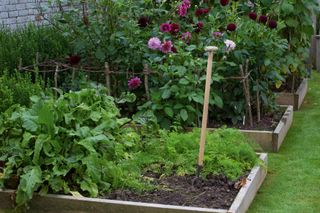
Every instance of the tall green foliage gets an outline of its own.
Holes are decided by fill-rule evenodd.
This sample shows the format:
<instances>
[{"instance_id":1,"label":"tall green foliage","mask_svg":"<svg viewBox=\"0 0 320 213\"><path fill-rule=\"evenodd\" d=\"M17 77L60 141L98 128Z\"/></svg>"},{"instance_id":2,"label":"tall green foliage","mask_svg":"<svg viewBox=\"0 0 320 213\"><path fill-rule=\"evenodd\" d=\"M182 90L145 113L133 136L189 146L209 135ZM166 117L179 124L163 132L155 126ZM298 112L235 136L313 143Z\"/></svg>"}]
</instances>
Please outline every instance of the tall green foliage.
<instances>
[{"instance_id":1,"label":"tall green foliage","mask_svg":"<svg viewBox=\"0 0 320 213\"><path fill-rule=\"evenodd\" d=\"M7 28L1 28L0 31L0 74L4 69L13 70L19 67L20 59L21 57L23 66L32 65L35 63L37 52L39 55L39 60L40 62L46 59L54 59L63 57L71 51L70 49L69 42L63 37L61 33L52 28L48 26L44 26L40 27L33 25L28 25L28 26L14 30L11 30Z\"/></svg>"},{"instance_id":2,"label":"tall green foliage","mask_svg":"<svg viewBox=\"0 0 320 213\"><path fill-rule=\"evenodd\" d=\"M22 106L29 106L31 102L30 97L34 95L39 95L44 91L44 87L43 83L40 79L36 77L34 82L32 80L32 76L27 73L20 73L16 71L9 73L6 69L1 77L0 75L0 95L1 99L0 106L0 113L6 111L11 105L18 104Z\"/></svg>"}]
</instances>

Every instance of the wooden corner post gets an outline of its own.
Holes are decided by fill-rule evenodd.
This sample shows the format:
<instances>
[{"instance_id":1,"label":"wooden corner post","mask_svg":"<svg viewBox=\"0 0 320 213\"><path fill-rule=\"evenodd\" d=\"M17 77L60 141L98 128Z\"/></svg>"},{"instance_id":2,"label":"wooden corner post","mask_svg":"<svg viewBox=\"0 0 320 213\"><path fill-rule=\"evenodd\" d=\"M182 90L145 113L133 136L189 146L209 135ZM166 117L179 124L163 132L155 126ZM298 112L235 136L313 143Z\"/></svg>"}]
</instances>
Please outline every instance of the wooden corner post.
<instances>
[{"instance_id":1,"label":"wooden corner post","mask_svg":"<svg viewBox=\"0 0 320 213\"><path fill-rule=\"evenodd\" d=\"M218 49L217 47L213 46L209 46L205 48L205 51L208 52L207 72L206 75L205 93L204 98L203 112L202 119L201 133L200 144L198 160L197 171L197 175L198 177L203 166L204 156L205 147L206 133L208 117L209 100L210 94L210 90L212 74L212 67L213 55Z\"/></svg>"}]
</instances>

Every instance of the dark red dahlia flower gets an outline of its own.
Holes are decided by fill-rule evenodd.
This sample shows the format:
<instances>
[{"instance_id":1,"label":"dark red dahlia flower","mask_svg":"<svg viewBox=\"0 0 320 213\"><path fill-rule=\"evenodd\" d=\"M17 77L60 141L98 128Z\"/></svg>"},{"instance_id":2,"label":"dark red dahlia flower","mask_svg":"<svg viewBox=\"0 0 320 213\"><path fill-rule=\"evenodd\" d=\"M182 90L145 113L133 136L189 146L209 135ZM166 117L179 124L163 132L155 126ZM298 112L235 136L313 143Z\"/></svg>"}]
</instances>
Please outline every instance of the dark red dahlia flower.
<instances>
[{"instance_id":1,"label":"dark red dahlia flower","mask_svg":"<svg viewBox=\"0 0 320 213\"><path fill-rule=\"evenodd\" d=\"M203 22L201 21L200 20L197 24L197 28L202 29L204 26Z\"/></svg>"},{"instance_id":2,"label":"dark red dahlia flower","mask_svg":"<svg viewBox=\"0 0 320 213\"><path fill-rule=\"evenodd\" d=\"M200 16L203 14L203 9L199 8L201 9L197 9L195 12L195 16L199 17Z\"/></svg>"},{"instance_id":3,"label":"dark red dahlia flower","mask_svg":"<svg viewBox=\"0 0 320 213\"><path fill-rule=\"evenodd\" d=\"M67 60L68 63L72 65L76 65L81 61L81 57L77 55L70 55L68 59Z\"/></svg>"},{"instance_id":4,"label":"dark red dahlia flower","mask_svg":"<svg viewBox=\"0 0 320 213\"><path fill-rule=\"evenodd\" d=\"M273 29L277 28L277 22L274 20L270 20L268 23L269 28Z\"/></svg>"},{"instance_id":5,"label":"dark red dahlia flower","mask_svg":"<svg viewBox=\"0 0 320 213\"><path fill-rule=\"evenodd\" d=\"M150 22L150 18L149 17L141 16L138 21L138 23L139 27L144 28L148 26Z\"/></svg>"},{"instance_id":6,"label":"dark red dahlia flower","mask_svg":"<svg viewBox=\"0 0 320 213\"><path fill-rule=\"evenodd\" d=\"M229 4L229 0L220 0L220 4L223 6L225 6Z\"/></svg>"},{"instance_id":7,"label":"dark red dahlia flower","mask_svg":"<svg viewBox=\"0 0 320 213\"><path fill-rule=\"evenodd\" d=\"M174 23L172 23L171 26L170 33L174 35L175 34L177 34L180 30L180 26L178 24Z\"/></svg>"},{"instance_id":8,"label":"dark red dahlia flower","mask_svg":"<svg viewBox=\"0 0 320 213\"><path fill-rule=\"evenodd\" d=\"M250 19L255 20L257 19L257 14L254 12L250 12L248 15Z\"/></svg>"},{"instance_id":9,"label":"dark red dahlia flower","mask_svg":"<svg viewBox=\"0 0 320 213\"><path fill-rule=\"evenodd\" d=\"M207 8L203 8L202 11L203 14L208 14L210 10Z\"/></svg>"},{"instance_id":10,"label":"dark red dahlia flower","mask_svg":"<svg viewBox=\"0 0 320 213\"><path fill-rule=\"evenodd\" d=\"M260 22L258 23L263 23L264 24L268 21L268 17L264 15L262 15L260 16L258 21Z\"/></svg>"},{"instance_id":11,"label":"dark red dahlia flower","mask_svg":"<svg viewBox=\"0 0 320 213\"><path fill-rule=\"evenodd\" d=\"M160 25L160 31L165 32L170 32L171 30L171 25L168 23L164 23Z\"/></svg>"},{"instance_id":12,"label":"dark red dahlia flower","mask_svg":"<svg viewBox=\"0 0 320 213\"><path fill-rule=\"evenodd\" d=\"M177 51L176 47L172 46L171 50L173 53L177 53Z\"/></svg>"},{"instance_id":13,"label":"dark red dahlia flower","mask_svg":"<svg viewBox=\"0 0 320 213\"><path fill-rule=\"evenodd\" d=\"M227 25L227 30L230 31L235 31L237 27L236 24L232 23L231 23Z\"/></svg>"}]
</instances>

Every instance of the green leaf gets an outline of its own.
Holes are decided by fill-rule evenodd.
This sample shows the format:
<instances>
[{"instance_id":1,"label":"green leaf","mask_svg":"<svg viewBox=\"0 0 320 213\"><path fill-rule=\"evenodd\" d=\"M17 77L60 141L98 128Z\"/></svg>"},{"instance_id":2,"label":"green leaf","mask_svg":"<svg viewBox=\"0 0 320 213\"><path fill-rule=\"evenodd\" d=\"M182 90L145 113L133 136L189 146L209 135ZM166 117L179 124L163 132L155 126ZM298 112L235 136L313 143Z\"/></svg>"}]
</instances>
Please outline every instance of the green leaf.
<instances>
[{"instance_id":1,"label":"green leaf","mask_svg":"<svg viewBox=\"0 0 320 213\"><path fill-rule=\"evenodd\" d=\"M116 101L118 104L131 103L135 102L136 100L136 95L133 93L128 93L130 92L125 93L123 92L119 98L120 99L116 99Z\"/></svg>"},{"instance_id":2,"label":"green leaf","mask_svg":"<svg viewBox=\"0 0 320 213\"><path fill-rule=\"evenodd\" d=\"M97 197L98 195L98 187L96 183L94 183L89 179L84 179L84 180L80 182L80 186L81 190L89 192L90 196L93 197Z\"/></svg>"},{"instance_id":3,"label":"green leaf","mask_svg":"<svg viewBox=\"0 0 320 213\"><path fill-rule=\"evenodd\" d=\"M299 24L299 22L293 18L289 18L284 22L290 27L297 27Z\"/></svg>"},{"instance_id":4,"label":"green leaf","mask_svg":"<svg viewBox=\"0 0 320 213\"><path fill-rule=\"evenodd\" d=\"M18 206L20 206L24 204L28 201L32 199L33 195L33 192L37 190L38 186L42 183L42 177L41 179L42 174L41 170L39 166L35 166L33 167L29 167L26 172L22 175L20 177L20 183L17 190L16 195L16 202Z\"/></svg>"},{"instance_id":5,"label":"green leaf","mask_svg":"<svg viewBox=\"0 0 320 213\"><path fill-rule=\"evenodd\" d=\"M39 110L38 115L38 123L41 124L45 124L48 128L52 129L54 126L54 121L53 112L51 112L51 108L47 105L49 104L46 104Z\"/></svg>"},{"instance_id":6,"label":"green leaf","mask_svg":"<svg viewBox=\"0 0 320 213\"><path fill-rule=\"evenodd\" d=\"M214 98L214 104L220 108L224 107L223 106L223 101L220 96L216 95Z\"/></svg>"},{"instance_id":7,"label":"green leaf","mask_svg":"<svg viewBox=\"0 0 320 213\"><path fill-rule=\"evenodd\" d=\"M186 79L184 78L179 80L179 84L186 85L188 85L190 82Z\"/></svg>"},{"instance_id":8,"label":"green leaf","mask_svg":"<svg viewBox=\"0 0 320 213\"><path fill-rule=\"evenodd\" d=\"M101 113L97 111L93 111L89 114L91 115L89 116L92 121L97 122L102 118Z\"/></svg>"},{"instance_id":9,"label":"green leaf","mask_svg":"<svg viewBox=\"0 0 320 213\"><path fill-rule=\"evenodd\" d=\"M161 97L164 99L168 99L171 95L171 91L169 89L165 89L167 90L164 90Z\"/></svg>"},{"instance_id":10,"label":"green leaf","mask_svg":"<svg viewBox=\"0 0 320 213\"><path fill-rule=\"evenodd\" d=\"M43 144L50 139L50 136L44 134L40 134L42 135L39 135L35 143L34 154L33 159L33 163L35 164L39 164L40 153L43 147Z\"/></svg>"},{"instance_id":11,"label":"green leaf","mask_svg":"<svg viewBox=\"0 0 320 213\"><path fill-rule=\"evenodd\" d=\"M172 118L174 113L171 107L165 107L164 110L167 115Z\"/></svg>"},{"instance_id":12,"label":"green leaf","mask_svg":"<svg viewBox=\"0 0 320 213\"><path fill-rule=\"evenodd\" d=\"M190 52L196 49L196 45L190 45L186 47L186 50Z\"/></svg>"},{"instance_id":13,"label":"green leaf","mask_svg":"<svg viewBox=\"0 0 320 213\"><path fill-rule=\"evenodd\" d=\"M294 10L294 6L290 4L286 1L283 1L282 6L281 4L281 9L283 13L284 11L284 14L288 14L293 12Z\"/></svg>"},{"instance_id":14,"label":"green leaf","mask_svg":"<svg viewBox=\"0 0 320 213\"><path fill-rule=\"evenodd\" d=\"M98 60L102 62L105 61L105 56L106 58L104 51L100 48L99 47L95 53L95 56Z\"/></svg>"},{"instance_id":15,"label":"green leaf","mask_svg":"<svg viewBox=\"0 0 320 213\"><path fill-rule=\"evenodd\" d=\"M204 100L203 96L199 95L196 95L192 97L192 100L200 104L203 104Z\"/></svg>"},{"instance_id":16,"label":"green leaf","mask_svg":"<svg viewBox=\"0 0 320 213\"><path fill-rule=\"evenodd\" d=\"M22 127L31 132L36 132L38 128L37 120L38 118L37 116L33 116L28 113L23 113L22 120L23 122Z\"/></svg>"},{"instance_id":17,"label":"green leaf","mask_svg":"<svg viewBox=\"0 0 320 213\"><path fill-rule=\"evenodd\" d=\"M91 153L96 153L95 147L94 149L92 142L91 144L91 140L87 139L85 139L80 141L77 143L77 144L82 146Z\"/></svg>"},{"instance_id":18,"label":"green leaf","mask_svg":"<svg viewBox=\"0 0 320 213\"><path fill-rule=\"evenodd\" d=\"M186 121L188 118L188 114L186 110L184 109L183 108L180 112L180 115L183 121Z\"/></svg>"}]
</instances>

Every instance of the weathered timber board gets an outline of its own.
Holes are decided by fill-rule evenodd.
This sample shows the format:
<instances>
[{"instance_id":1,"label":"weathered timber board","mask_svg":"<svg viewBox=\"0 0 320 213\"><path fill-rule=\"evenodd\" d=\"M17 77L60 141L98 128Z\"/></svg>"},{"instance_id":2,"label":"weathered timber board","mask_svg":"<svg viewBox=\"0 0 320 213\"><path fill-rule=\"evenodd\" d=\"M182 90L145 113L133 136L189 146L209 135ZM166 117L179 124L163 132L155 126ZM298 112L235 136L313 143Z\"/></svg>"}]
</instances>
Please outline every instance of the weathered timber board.
<instances>
[{"instance_id":1,"label":"weathered timber board","mask_svg":"<svg viewBox=\"0 0 320 213\"><path fill-rule=\"evenodd\" d=\"M304 79L301 83L296 92L294 93L278 93L276 99L276 103L280 105L292 105L294 108L294 110L299 110L304 100L308 90L308 80L306 79Z\"/></svg>"}]
</instances>

